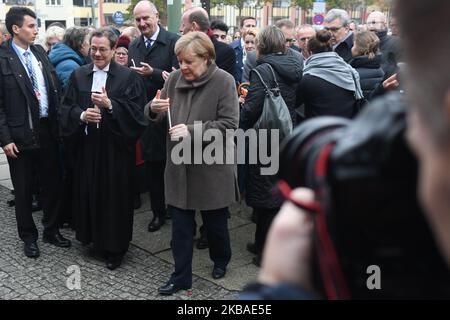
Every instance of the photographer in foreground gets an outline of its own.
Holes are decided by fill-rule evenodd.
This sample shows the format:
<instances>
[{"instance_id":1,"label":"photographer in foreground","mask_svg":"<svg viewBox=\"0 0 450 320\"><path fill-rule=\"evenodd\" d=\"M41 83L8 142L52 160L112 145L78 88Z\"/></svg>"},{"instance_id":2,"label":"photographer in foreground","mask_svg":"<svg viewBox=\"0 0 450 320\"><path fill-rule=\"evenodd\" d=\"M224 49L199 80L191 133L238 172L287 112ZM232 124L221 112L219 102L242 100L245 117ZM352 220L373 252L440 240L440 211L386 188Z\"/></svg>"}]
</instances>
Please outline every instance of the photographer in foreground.
<instances>
[{"instance_id":1,"label":"photographer in foreground","mask_svg":"<svg viewBox=\"0 0 450 320\"><path fill-rule=\"evenodd\" d=\"M420 0L398 0L398 18L404 34L408 65L408 74L405 78L408 106L407 139L419 162L418 195L434 237L442 256L450 266L450 100L450 62L447 57L450 50L450 22L445 15L450 9L450 2L443 0L432 0L425 3ZM314 293L312 272L313 250L313 232L310 214L289 202L284 205L274 221L269 234L258 284L250 285L241 297L244 299L307 299L315 297ZM307 203L313 202L314 195L309 190L295 190L291 194L291 199ZM430 34L427 30L437 31ZM424 293L432 295L433 291ZM417 47L419 41L421 46Z\"/></svg>"}]
</instances>

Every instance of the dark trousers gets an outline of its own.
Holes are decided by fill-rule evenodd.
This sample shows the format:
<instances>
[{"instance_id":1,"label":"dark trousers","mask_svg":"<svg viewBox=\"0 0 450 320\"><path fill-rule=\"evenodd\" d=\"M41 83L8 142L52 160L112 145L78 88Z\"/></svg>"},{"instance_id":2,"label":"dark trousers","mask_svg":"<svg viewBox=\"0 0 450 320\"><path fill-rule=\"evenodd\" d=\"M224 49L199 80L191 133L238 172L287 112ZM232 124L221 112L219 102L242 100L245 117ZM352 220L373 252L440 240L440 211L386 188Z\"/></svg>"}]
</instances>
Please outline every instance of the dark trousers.
<instances>
[{"instance_id":1,"label":"dark trousers","mask_svg":"<svg viewBox=\"0 0 450 320\"><path fill-rule=\"evenodd\" d=\"M38 176L41 187L41 199L44 215L42 221L44 225L44 233L48 235L52 235L58 232L58 213L60 201L61 181L58 147L57 142L50 136L48 124L46 120L41 120L40 131L39 137L41 145L40 149L28 150L19 150L18 159L13 159L8 157L11 178L15 193L15 211L19 237L26 243L38 240L38 232L32 216L33 170L34 168Z\"/></svg>"},{"instance_id":2,"label":"dark trousers","mask_svg":"<svg viewBox=\"0 0 450 320\"><path fill-rule=\"evenodd\" d=\"M255 241L255 245L260 254L262 253L264 248L268 232L270 228L272 222L278 212L280 208L271 209L253 208L256 215L256 222Z\"/></svg>"},{"instance_id":3,"label":"dark trousers","mask_svg":"<svg viewBox=\"0 0 450 320\"><path fill-rule=\"evenodd\" d=\"M165 161L160 161L154 162L146 161L146 173L147 181L149 181L149 190L151 205L151 207L154 217L157 217L162 220L165 220L166 212L166 208L164 190L164 181Z\"/></svg>"},{"instance_id":4,"label":"dark trousers","mask_svg":"<svg viewBox=\"0 0 450 320\"><path fill-rule=\"evenodd\" d=\"M178 285L191 287L192 283L192 264L194 231L196 226L195 221L195 210L184 210L169 206L172 217L172 239L171 243L173 256L175 261L175 270L171 276L170 282ZM201 211L205 230L206 230L209 243L209 255L215 267L226 268L231 258L231 248L228 227L228 208L216 209L218 210Z\"/></svg>"}]
</instances>

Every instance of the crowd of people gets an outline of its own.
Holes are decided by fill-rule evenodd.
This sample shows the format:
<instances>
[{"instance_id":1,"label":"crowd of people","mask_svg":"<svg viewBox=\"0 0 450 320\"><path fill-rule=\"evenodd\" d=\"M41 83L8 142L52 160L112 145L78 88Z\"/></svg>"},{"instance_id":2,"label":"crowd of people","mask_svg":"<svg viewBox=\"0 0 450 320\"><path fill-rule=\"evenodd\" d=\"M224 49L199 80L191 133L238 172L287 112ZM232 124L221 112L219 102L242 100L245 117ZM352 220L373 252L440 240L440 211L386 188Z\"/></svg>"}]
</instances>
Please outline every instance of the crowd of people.
<instances>
[{"instance_id":1,"label":"crowd of people","mask_svg":"<svg viewBox=\"0 0 450 320\"><path fill-rule=\"evenodd\" d=\"M34 44L37 34L37 16L31 9L13 6L6 15L5 25L0 26L0 143L7 156L14 190L17 227L26 257L37 258L40 254L37 243L38 233L32 217L33 182L37 175L43 211L44 241L59 247L71 247L71 241L60 235L59 228L68 223L75 231L75 238L105 255L107 269L114 270L121 265L132 237L134 209L139 205L141 192L135 172L137 163L145 163L145 177L153 215L148 226L148 232L159 231L168 217L172 219L171 247L175 262L174 271L164 285L159 288L159 294L169 295L192 286L192 258L196 232L195 213L201 211L202 223L197 248L208 248L213 265L212 278L219 279L225 277L232 254L228 227L229 207L243 197L252 210L256 226L254 242L247 245L247 250L255 254L253 263L262 268L259 280L264 285L247 290L247 298L277 297L276 284L293 284L307 291L312 289L309 271L312 225L306 214L291 204L285 204L277 188L277 175L261 175L262 163L238 165L223 162L194 164L176 162L172 156L180 142L190 145L198 130L202 136L209 130L220 131L225 137L226 130L251 130L262 116L267 90L277 89L286 104L293 128L314 117L333 116L352 119L373 99L399 87L398 64L404 60L400 37L388 34L388 22L383 12L371 12L364 26L356 26L345 10L333 9L326 14L323 30L307 25L296 26L288 19L279 20L274 26L258 28L255 17L242 17L239 33L231 37L228 26L222 21L210 21L207 12L199 7L188 8L183 14L180 23L180 36L167 30L160 24L158 8L150 1L139 1L134 8L133 15L136 26L129 26L120 31L111 27L99 28L73 27L66 30L59 26L49 27L44 47ZM410 30L426 31L412 23L419 15L419 1L400 1L399 5L409 8L398 16L413 74L410 93L416 98L410 118L410 139L422 162L423 197L444 254L448 257L448 176L445 163L448 159L448 113L441 106L448 103L448 79L443 68L431 68L440 60L422 46L414 47L415 39L426 40L431 48L442 41L431 42L439 35L426 35L424 39ZM433 0L426 4L438 14L449 8L445 1ZM309 298L306 292L284 287L290 298ZM309 190L299 190L293 195L309 202L314 197ZM289 249L284 231L297 240ZM434 103L436 117L427 113L427 103ZM441 84L425 93L423 88L437 82ZM223 159L233 150L224 147ZM424 69L424 61L430 61L430 69ZM248 90L235 90L245 84ZM234 145L233 138L223 144ZM208 141L200 148L208 148Z\"/></svg>"}]
</instances>

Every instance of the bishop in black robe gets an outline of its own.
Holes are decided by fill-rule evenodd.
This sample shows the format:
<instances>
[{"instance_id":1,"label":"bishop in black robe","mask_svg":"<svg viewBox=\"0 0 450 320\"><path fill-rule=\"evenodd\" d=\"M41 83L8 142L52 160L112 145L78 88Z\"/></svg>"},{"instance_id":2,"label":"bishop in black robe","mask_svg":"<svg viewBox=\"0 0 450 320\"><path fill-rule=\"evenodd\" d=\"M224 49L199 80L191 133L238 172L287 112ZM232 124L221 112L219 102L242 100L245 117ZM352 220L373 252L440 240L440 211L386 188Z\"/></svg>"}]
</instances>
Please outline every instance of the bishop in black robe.
<instances>
[{"instance_id":1,"label":"bishop in black robe","mask_svg":"<svg viewBox=\"0 0 450 320\"><path fill-rule=\"evenodd\" d=\"M101 114L100 124L80 121L82 112L94 106L91 93L95 63L83 66L73 72L60 108L60 123L63 136L68 137L74 142L75 161L73 194L74 214L74 225L76 232L76 238L84 244L93 243L94 248L107 254L109 260L117 258L120 262L111 268L119 266L132 238L133 222L133 172L135 164L134 145L147 124L143 112L146 96L142 80L136 73L127 68L110 61L105 90L113 109L100 108Z\"/></svg>"}]
</instances>

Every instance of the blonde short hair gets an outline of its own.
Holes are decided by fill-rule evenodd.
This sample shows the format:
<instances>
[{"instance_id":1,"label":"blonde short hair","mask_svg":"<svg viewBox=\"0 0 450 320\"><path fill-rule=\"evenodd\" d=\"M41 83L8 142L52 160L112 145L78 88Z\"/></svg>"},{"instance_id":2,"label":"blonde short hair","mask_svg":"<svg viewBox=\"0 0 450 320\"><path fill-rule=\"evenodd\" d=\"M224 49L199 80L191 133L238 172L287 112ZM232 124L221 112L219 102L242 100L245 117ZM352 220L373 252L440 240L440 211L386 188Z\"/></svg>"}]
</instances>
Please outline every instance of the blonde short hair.
<instances>
[{"instance_id":1,"label":"blonde short hair","mask_svg":"<svg viewBox=\"0 0 450 320\"><path fill-rule=\"evenodd\" d=\"M185 52L186 50L190 50L196 55L203 58L207 59L209 65L216 57L214 46L210 38L203 32L196 32L190 32L184 35L176 42L174 51L177 56L182 52Z\"/></svg>"},{"instance_id":2,"label":"blonde short hair","mask_svg":"<svg viewBox=\"0 0 450 320\"><path fill-rule=\"evenodd\" d=\"M249 35L253 35L256 39L256 37L259 31L259 29L255 28L250 28L245 32L243 33L242 37L245 38L245 36Z\"/></svg>"}]
</instances>

